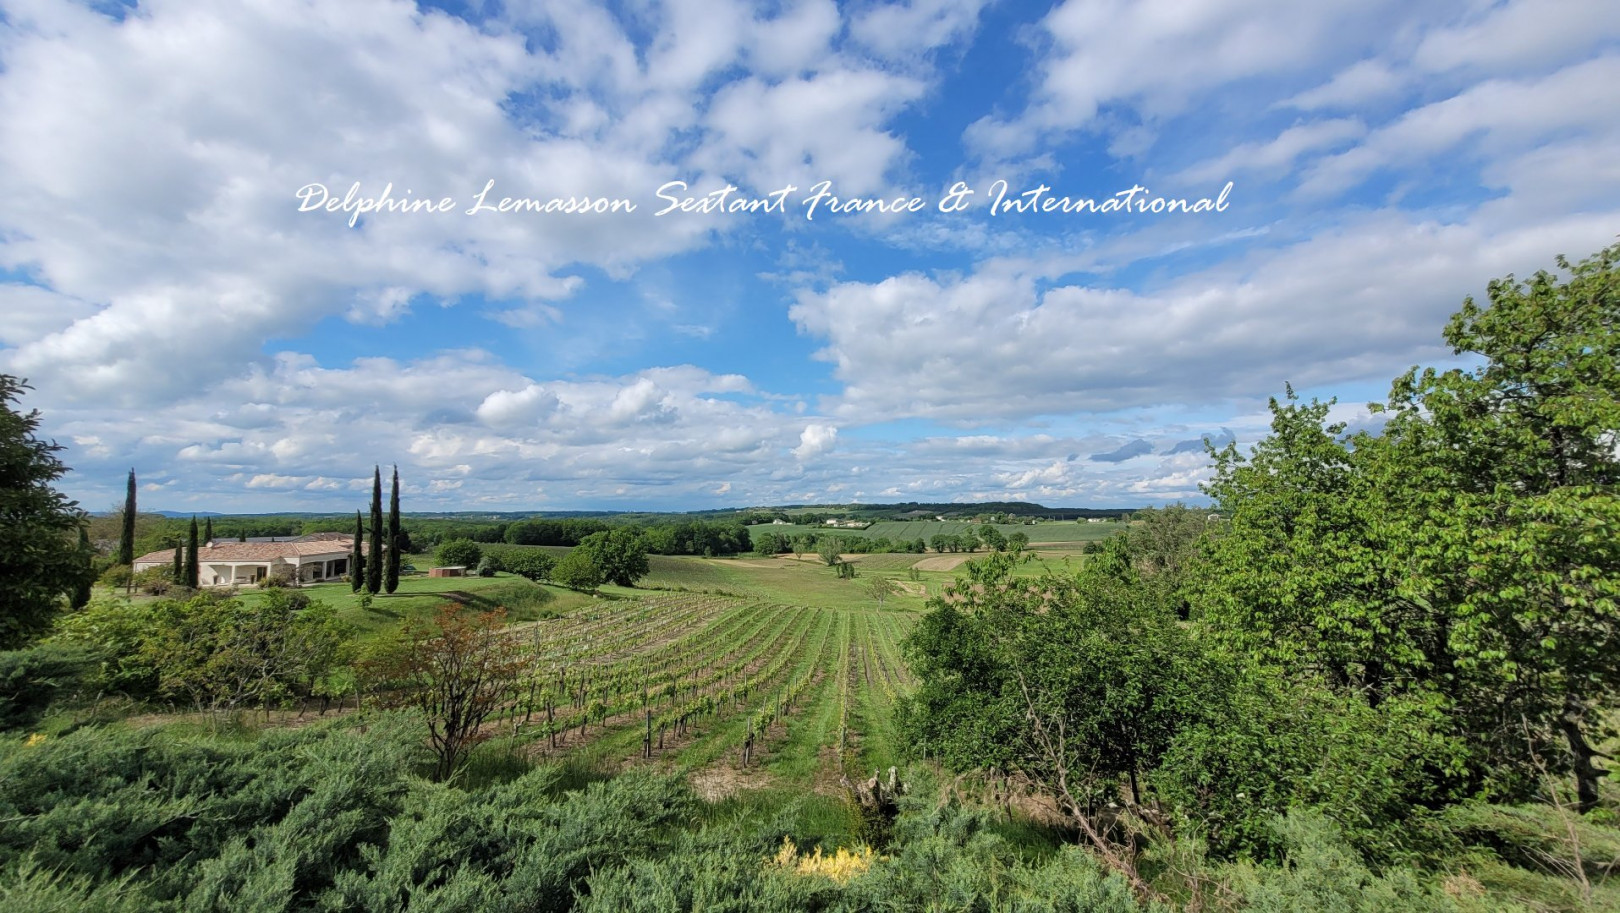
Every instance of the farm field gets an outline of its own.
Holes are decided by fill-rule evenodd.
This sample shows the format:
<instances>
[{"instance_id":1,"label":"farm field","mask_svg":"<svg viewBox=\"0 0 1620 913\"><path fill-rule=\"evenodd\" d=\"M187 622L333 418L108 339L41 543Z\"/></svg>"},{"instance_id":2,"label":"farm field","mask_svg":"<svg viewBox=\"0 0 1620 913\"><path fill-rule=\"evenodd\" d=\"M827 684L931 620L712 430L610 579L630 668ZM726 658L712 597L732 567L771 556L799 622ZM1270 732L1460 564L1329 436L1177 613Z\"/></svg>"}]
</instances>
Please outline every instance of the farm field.
<instances>
[{"instance_id":1,"label":"farm field","mask_svg":"<svg viewBox=\"0 0 1620 913\"><path fill-rule=\"evenodd\" d=\"M490 578L404 576L396 594L367 597L338 582L301 587L298 593L330 605L367 640L386 635L409 619L425 619L449 601L480 611L505 608L510 619L507 634L521 643L527 672L515 695L486 726L487 739L469 759L474 771L522 758L526 762L558 761L594 776L642 766L682 774L710 799L810 793L841 809L842 780L861 780L900 761L894 719L897 701L913 686L900 646L927 606L955 576L966 555L846 555L857 576L844 580L815 556L709 558L649 555L650 573L633 588L608 585L592 596L502 573ZM1033 575L1063 563L1032 559L1017 571ZM895 584L880 603L871 586L877 577ZM246 603L265 598L265 592L250 588L238 595ZM510 550L539 549L560 556L566 547L504 546ZM432 563L424 554L412 558L418 568Z\"/></svg>"},{"instance_id":2,"label":"farm field","mask_svg":"<svg viewBox=\"0 0 1620 913\"><path fill-rule=\"evenodd\" d=\"M563 615L511 626L511 636L523 640L530 672L517 700L492 724L501 737L480 750L487 755L518 751L533 759L564 759L597 771L648 765L686 774L705 795L722 798L743 791L788 788L837 796L842 778L861 779L898 761L892 720L895 702L911 685L899 645L921 615L923 586L907 579L914 593L888 597L881 605L864 588L871 576L841 581L826 567L791 559L729 560L651 556L652 572L637 589L604 587L602 597Z\"/></svg>"},{"instance_id":3,"label":"farm field","mask_svg":"<svg viewBox=\"0 0 1620 913\"><path fill-rule=\"evenodd\" d=\"M751 532L770 532L792 536L810 533L830 533L846 537L887 538L895 541L921 539L927 540L938 534L955 535L970 527L979 527L985 525L958 521L879 521L864 529L843 529L819 525L811 526L796 524L751 526ZM1082 523L1055 521L1032 524L991 524L1006 536L1019 531L1028 536L1032 544L1080 543L1099 540L1120 531L1120 522Z\"/></svg>"}]
</instances>

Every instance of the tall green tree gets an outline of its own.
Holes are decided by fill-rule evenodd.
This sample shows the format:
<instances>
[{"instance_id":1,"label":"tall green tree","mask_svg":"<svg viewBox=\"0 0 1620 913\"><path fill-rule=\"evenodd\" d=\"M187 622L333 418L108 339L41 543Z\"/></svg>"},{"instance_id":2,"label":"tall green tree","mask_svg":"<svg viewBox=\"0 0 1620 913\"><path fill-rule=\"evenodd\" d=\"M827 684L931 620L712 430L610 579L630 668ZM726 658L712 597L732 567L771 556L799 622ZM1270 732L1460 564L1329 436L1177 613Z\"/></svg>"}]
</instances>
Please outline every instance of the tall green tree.
<instances>
[{"instance_id":1,"label":"tall green tree","mask_svg":"<svg viewBox=\"0 0 1620 913\"><path fill-rule=\"evenodd\" d=\"M349 573L352 592L358 592L363 588L365 577L365 560L363 543L365 539L365 531L360 512L357 509L354 534L351 547Z\"/></svg>"},{"instance_id":2,"label":"tall green tree","mask_svg":"<svg viewBox=\"0 0 1620 913\"><path fill-rule=\"evenodd\" d=\"M184 561L185 548L177 541L173 550L172 557L172 561L171 576L173 581L176 585L183 583L185 574Z\"/></svg>"},{"instance_id":3,"label":"tall green tree","mask_svg":"<svg viewBox=\"0 0 1620 913\"><path fill-rule=\"evenodd\" d=\"M575 550L591 562L599 570L603 580L622 586L631 587L650 570L645 544L639 530L632 527L616 527L610 530L593 534L585 538Z\"/></svg>"},{"instance_id":4,"label":"tall green tree","mask_svg":"<svg viewBox=\"0 0 1620 913\"><path fill-rule=\"evenodd\" d=\"M189 525L183 585L194 589L198 588L200 571L199 560L199 528L194 515Z\"/></svg>"},{"instance_id":5,"label":"tall green tree","mask_svg":"<svg viewBox=\"0 0 1620 913\"><path fill-rule=\"evenodd\" d=\"M592 592L605 581L601 570L587 553L582 550L583 544L568 552L558 561L550 573L550 579L558 585L584 592Z\"/></svg>"},{"instance_id":6,"label":"tall green tree","mask_svg":"<svg viewBox=\"0 0 1620 913\"><path fill-rule=\"evenodd\" d=\"M1409 508L1392 516L1395 545L1407 559L1408 589L1442 611L1455 695L1475 737L1485 736L1523 766L1540 741L1564 742L1583 811L1595 809L1602 776L1591 741L1605 710L1620 700L1620 244L1573 265L1559 256L1560 275L1542 271L1522 283L1510 275L1488 285L1488 306L1467 299L1445 329L1444 338L1457 355L1473 355L1484 363L1473 369L1410 371L1394 383L1378 453L1382 460L1380 483Z\"/></svg>"},{"instance_id":7,"label":"tall green tree","mask_svg":"<svg viewBox=\"0 0 1620 913\"><path fill-rule=\"evenodd\" d=\"M212 517L205 518L205 526L202 539L203 543L206 544L213 542L214 536L212 521Z\"/></svg>"},{"instance_id":8,"label":"tall green tree","mask_svg":"<svg viewBox=\"0 0 1620 913\"><path fill-rule=\"evenodd\" d=\"M994 552L1004 551L1007 547L1007 539L995 526L985 525L979 530L979 537L987 548Z\"/></svg>"},{"instance_id":9,"label":"tall green tree","mask_svg":"<svg viewBox=\"0 0 1620 913\"><path fill-rule=\"evenodd\" d=\"M63 447L35 436L41 419L37 410L24 413L14 408L28 384L10 375L0 375L0 651L22 647L47 631L65 598L78 592L91 571L87 554L81 549L79 533L85 522L84 514L75 503L51 486L68 471L56 455Z\"/></svg>"},{"instance_id":10,"label":"tall green tree","mask_svg":"<svg viewBox=\"0 0 1620 913\"><path fill-rule=\"evenodd\" d=\"M90 600L92 593L93 575L87 572L83 576L81 581L70 600L70 607L76 609L83 608ZM86 567L90 569L95 553L94 548L89 538L87 526L81 526L79 533L79 550Z\"/></svg>"},{"instance_id":11,"label":"tall green tree","mask_svg":"<svg viewBox=\"0 0 1620 913\"><path fill-rule=\"evenodd\" d=\"M400 558L401 530L399 478L396 464L393 468L389 511L388 516L386 568L384 578L384 590L390 594L395 592L398 586L401 562Z\"/></svg>"},{"instance_id":12,"label":"tall green tree","mask_svg":"<svg viewBox=\"0 0 1620 913\"><path fill-rule=\"evenodd\" d=\"M135 527L137 511L137 485L135 471L131 467L127 479L125 503L121 520L121 531L118 549L118 563L126 566L133 565L134 553Z\"/></svg>"},{"instance_id":13,"label":"tall green tree","mask_svg":"<svg viewBox=\"0 0 1620 913\"><path fill-rule=\"evenodd\" d=\"M1593 809L1603 771L1591 743L1603 709L1620 699L1620 484L1620 246L1575 265L1559 257L1563 277L1542 271L1525 283L1509 277L1490 283L1488 307L1468 299L1444 331L1455 354L1473 356L1478 368L1412 371L1395 381L1388 404L1372 407L1387 420L1379 434L1346 435L1344 426L1327 422L1328 404L1273 403L1272 432L1246 460L1231 446L1217 455L1216 477L1208 487L1225 518L1198 595L1214 635L1281 670L1326 677L1333 687L1362 694L1374 706L1387 697L1409 695L1430 701L1435 719L1472 757L1444 774L1459 778L1458 790L1527 796L1547 767L1573 772L1581 809Z\"/></svg>"},{"instance_id":14,"label":"tall green tree","mask_svg":"<svg viewBox=\"0 0 1620 913\"><path fill-rule=\"evenodd\" d=\"M380 470L380 466L374 468L374 481L370 511L369 553L365 574L366 589L368 593L374 595L381 591L385 561L383 554L383 520Z\"/></svg>"},{"instance_id":15,"label":"tall green tree","mask_svg":"<svg viewBox=\"0 0 1620 913\"><path fill-rule=\"evenodd\" d=\"M1444 635L1428 606L1403 589L1404 557L1390 540L1389 513L1398 509L1368 470L1370 446L1354 446L1343 424L1327 421L1333 401L1301 403L1290 387L1285 401L1271 400L1271 433L1245 458L1233 443L1215 454L1215 477L1205 488L1219 507L1223 534L1211 545L1211 572L1195 594L1215 634L1240 653L1284 669L1318 669L1334 686L1365 689L1376 703L1395 682L1408 682L1431 666Z\"/></svg>"}]
</instances>

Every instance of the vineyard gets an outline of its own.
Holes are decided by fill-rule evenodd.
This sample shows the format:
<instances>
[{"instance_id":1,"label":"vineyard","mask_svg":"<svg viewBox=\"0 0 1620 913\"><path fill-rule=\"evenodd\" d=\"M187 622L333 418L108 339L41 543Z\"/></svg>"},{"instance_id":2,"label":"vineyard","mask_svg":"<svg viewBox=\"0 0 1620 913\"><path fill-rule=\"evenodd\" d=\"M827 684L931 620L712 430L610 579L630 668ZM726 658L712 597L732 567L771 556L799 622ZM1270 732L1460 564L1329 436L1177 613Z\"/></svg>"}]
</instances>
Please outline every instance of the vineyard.
<instances>
[{"instance_id":1,"label":"vineyard","mask_svg":"<svg viewBox=\"0 0 1620 913\"><path fill-rule=\"evenodd\" d=\"M605 600L562 617L514 625L506 634L521 643L526 673L513 698L491 726L503 743L535 757L583 760L594 766L654 765L687 772L719 767L760 780L779 780L831 790L846 776L852 780L896 761L891 724L894 703L910 683L899 645L917 616L913 608L797 604L741 595L656 592Z\"/></svg>"}]
</instances>

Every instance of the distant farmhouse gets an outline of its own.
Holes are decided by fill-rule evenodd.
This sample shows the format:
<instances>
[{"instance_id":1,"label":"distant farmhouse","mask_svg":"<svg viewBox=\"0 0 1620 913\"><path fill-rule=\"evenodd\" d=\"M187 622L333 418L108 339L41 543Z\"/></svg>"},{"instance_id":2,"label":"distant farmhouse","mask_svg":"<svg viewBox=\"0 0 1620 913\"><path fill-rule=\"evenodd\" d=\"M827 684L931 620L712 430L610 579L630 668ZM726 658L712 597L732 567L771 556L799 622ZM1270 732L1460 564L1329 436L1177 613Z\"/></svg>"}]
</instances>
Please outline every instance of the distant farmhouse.
<instances>
[{"instance_id":1,"label":"distant farmhouse","mask_svg":"<svg viewBox=\"0 0 1620 913\"><path fill-rule=\"evenodd\" d=\"M225 587L259 583L272 576L296 579L300 584L340 578L348 573L353 536L341 533L326 532L285 539L255 539L244 542L215 539L198 549L199 585L205 587ZM136 573L150 568L173 566L175 549L165 549L138 557L132 565Z\"/></svg>"}]
</instances>

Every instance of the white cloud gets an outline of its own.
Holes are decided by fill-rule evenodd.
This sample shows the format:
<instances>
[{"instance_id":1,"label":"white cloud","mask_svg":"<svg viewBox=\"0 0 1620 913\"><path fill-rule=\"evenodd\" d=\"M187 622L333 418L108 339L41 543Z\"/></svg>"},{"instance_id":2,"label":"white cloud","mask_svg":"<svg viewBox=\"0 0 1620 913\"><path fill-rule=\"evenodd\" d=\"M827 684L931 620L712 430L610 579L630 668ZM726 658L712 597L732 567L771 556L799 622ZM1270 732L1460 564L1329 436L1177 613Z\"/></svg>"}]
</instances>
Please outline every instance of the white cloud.
<instances>
[{"instance_id":1,"label":"white cloud","mask_svg":"<svg viewBox=\"0 0 1620 913\"><path fill-rule=\"evenodd\" d=\"M257 0L205 5L153 0L121 19L50 1L14 7L0 33L0 117L8 126L0 136L0 267L39 277L2 293L29 313L4 329L0 367L36 376L52 398L107 396L127 403L165 401L258 362L263 339L295 337L331 315L370 325L398 321L420 295L448 305L470 295L492 300L487 316L520 330L558 324L581 288L580 264L623 279L646 261L708 244L716 221L652 218L649 192L672 177L725 172L771 184L815 175L850 193L880 189L908 152L886 123L924 92L927 74L892 75L831 48L840 26L835 6L813 0L790 5L773 18L718 15L711 5L678 0L652 7L654 43L642 53L608 12L590 3L513 4L511 22L480 25L392 0L287 5ZM631 216L464 215L461 211L490 179L498 196L630 196L645 204ZM316 181L339 197L357 181L363 194L457 199L454 213L372 214L351 230L346 213L298 212L294 191ZM522 29L549 30L548 41L529 44ZM741 60L766 66L738 73Z\"/></svg>"},{"instance_id":2,"label":"white cloud","mask_svg":"<svg viewBox=\"0 0 1620 913\"><path fill-rule=\"evenodd\" d=\"M1500 226L1443 224L1390 214L1369 215L1341 229L1182 277L1153 292L1071 284L1040 290L1038 280L1067 270L1014 261L992 261L970 276L904 274L876 282L841 282L822 293L804 292L789 313L803 332L826 342L819 356L832 363L844 390L823 404L827 412L852 423L921 416L979 425L1033 416L1112 411L1166 403L1206 404L1283 387L1360 379L1386 380L1416 361L1444 357L1438 330L1466 293L1475 293L1492 274L1543 267L1560 250L1593 250L1606 242L1619 211Z\"/></svg>"},{"instance_id":3,"label":"white cloud","mask_svg":"<svg viewBox=\"0 0 1620 913\"><path fill-rule=\"evenodd\" d=\"M312 480L307 477L286 476L270 473L256 474L246 482L246 488L288 489L303 486Z\"/></svg>"},{"instance_id":4,"label":"white cloud","mask_svg":"<svg viewBox=\"0 0 1620 913\"><path fill-rule=\"evenodd\" d=\"M561 402L556 395L537 384L530 384L521 390L498 390L489 394L477 408L476 413L479 420L496 427L528 424L554 412Z\"/></svg>"},{"instance_id":5,"label":"white cloud","mask_svg":"<svg viewBox=\"0 0 1620 913\"><path fill-rule=\"evenodd\" d=\"M923 93L926 84L917 79L873 69L841 69L801 78L795 77L773 84L757 78L744 78L717 92L705 121L710 136L693 159L709 171L745 180L762 193L793 182L803 191L819 181L830 180L839 196L886 190L889 176L907 151L903 140L884 129L885 121Z\"/></svg>"},{"instance_id":6,"label":"white cloud","mask_svg":"<svg viewBox=\"0 0 1620 913\"><path fill-rule=\"evenodd\" d=\"M857 40L886 58L901 59L957 42L976 27L979 14L987 4L987 0L907 0L902 2L871 6L857 14L851 23L850 31Z\"/></svg>"},{"instance_id":7,"label":"white cloud","mask_svg":"<svg viewBox=\"0 0 1620 913\"><path fill-rule=\"evenodd\" d=\"M820 424L811 424L806 426L801 433L799 446L793 449L794 456L800 460L805 461L830 451L835 444L839 429L833 426Z\"/></svg>"},{"instance_id":8,"label":"white cloud","mask_svg":"<svg viewBox=\"0 0 1620 913\"><path fill-rule=\"evenodd\" d=\"M1198 97L1240 80L1315 69L1337 49L1385 30L1381 20L1390 0L1369 3L1352 0L1281 5L1263 0L1146 0L1068 0L1053 9L1040 24L1051 46L1041 59L1036 87L1026 108L1016 115L986 117L967 130L966 143L987 160L1009 159L1029 154L1043 139L1092 125L1107 104L1124 104L1148 120L1181 113Z\"/></svg>"},{"instance_id":9,"label":"white cloud","mask_svg":"<svg viewBox=\"0 0 1620 913\"><path fill-rule=\"evenodd\" d=\"M1426 70L1443 71L1464 68L1498 72L1560 66L1620 37L1620 17L1604 14L1592 5L1572 0L1513 0L1481 7L1480 13L1459 24L1427 33L1413 55L1414 64Z\"/></svg>"},{"instance_id":10,"label":"white cloud","mask_svg":"<svg viewBox=\"0 0 1620 913\"><path fill-rule=\"evenodd\" d=\"M1269 141L1240 144L1219 157L1190 167L1177 176L1180 181L1193 184L1224 180L1239 173L1255 171L1266 172L1287 171L1300 156L1310 152L1341 145L1346 141L1360 137L1367 131L1365 125L1356 118L1344 118L1300 124L1290 127Z\"/></svg>"},{"instance_id":11,"label":"white cloud","mask_svg":"<svg viewBox=\"0 0 1620 913\"><path fill-rule=\"evenodd\" d=\"M1616 136L1620 129L1609 112L1620 107L1620 56L1607 56L1575 64L1549 75L1522 79L1498 79L1479 83L1451 97L1412 110L1370 134L1357 146L1322 160L1308 169L1300 190L1312 197L1343 191L1376 170L1406 163L1425 161L1466 143L1465 161L1532 148L1556 136L1574 131L1592 131L1605 136ZM1580 175L1563 175L1565 180L1579 180Z\"/></svg>"},{"instance_id":12,"label":"white cloud","mask_svg":"<svg viewBox=\"0 0 1620 913\"><path fill-rule=\"evenodd\" d=\"M1282 104L1305 110L1316 110L1324 108L1352 108L1393 96L1405 86L1405 80L1393 70L1387 62L1377 59L1360 60L1334 75L1330 81L1289 98Z\"/></svg>"}]
</instances>

